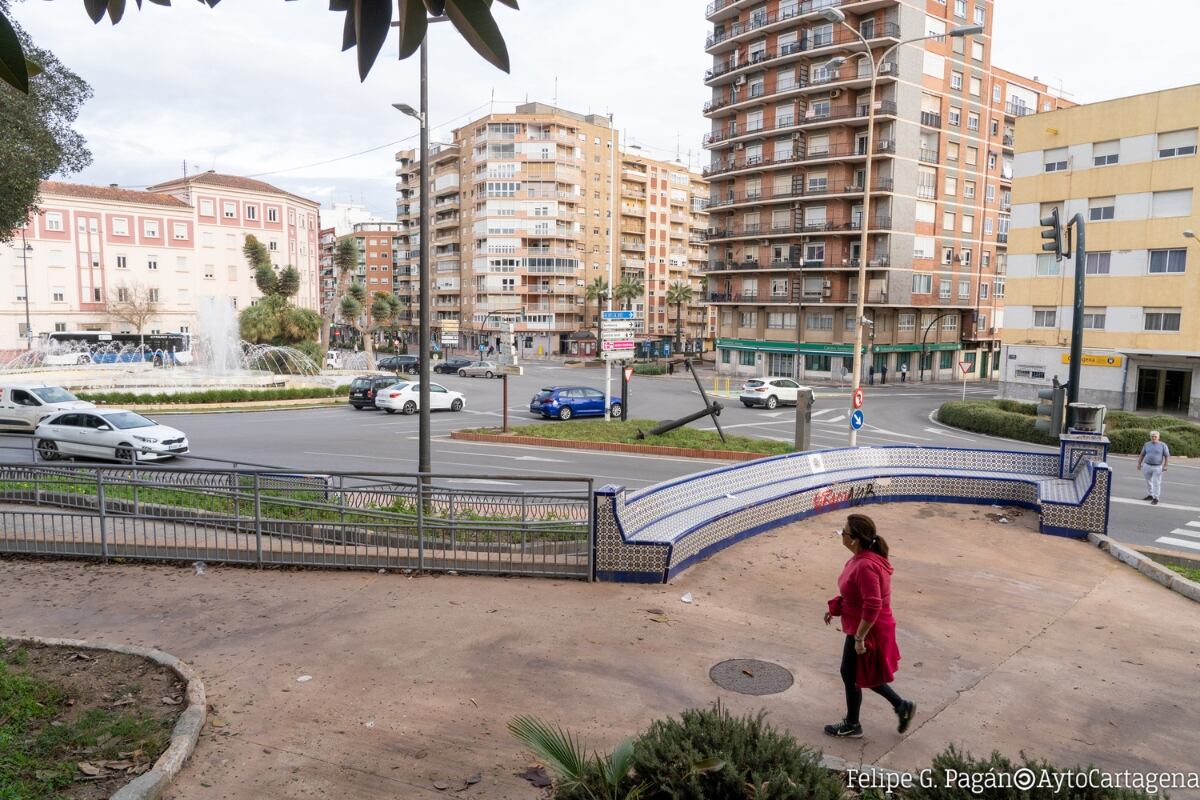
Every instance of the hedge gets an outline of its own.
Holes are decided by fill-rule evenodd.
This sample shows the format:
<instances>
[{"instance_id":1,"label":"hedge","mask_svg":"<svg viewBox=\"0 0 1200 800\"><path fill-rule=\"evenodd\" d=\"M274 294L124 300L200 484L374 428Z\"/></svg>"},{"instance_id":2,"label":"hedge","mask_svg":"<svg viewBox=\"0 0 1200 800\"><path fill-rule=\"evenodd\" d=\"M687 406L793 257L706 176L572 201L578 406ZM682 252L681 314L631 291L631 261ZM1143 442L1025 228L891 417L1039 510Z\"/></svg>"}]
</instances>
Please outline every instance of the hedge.
<instances>
[{"instance_id":1,"label":"hedge","mask_svg":"<svg viewBox=\"0 0 1200 800\"><path fill-rule=\"evenodd\" d=\"M1042 444L1057 445L1057 440L1034 428L1036 418L1036 405L1008 400L973 400L969 401L951 401L942 405L937 414L939 422L969 431ZM1200 457L1200 426L1180 418L1164 415L1142 416L1122 411L1113 411L1106 415L1106 431L1112 453L1137 455L1148 438L1150 430L1158 430L1174 456Z\"/></svg>"},{"instance_id":2,"label":"hedge","mask_svg":"<svg viewBox=\"0 0 1200 800\"><path fill-rule=\"evenodd\" d=\"M647 376L662 375L667 372L667 368L663 365L650 363L640 363L634 365L634 374Z\"/></svg>"},{"instance_id":3,"label":"hedge","mask_svg":"<svg viewBox=\"0 0 1200 800\"><path fill-rule=\"evenodd\" d=\"M330 398L348 395L349 385L335 387L313 387L274 389L213 389L198 391L171 393L101 392L77 392L79 399L102 405L170 405L193 404L230 403L261 401Z\"/></svg>"}]
</instances>

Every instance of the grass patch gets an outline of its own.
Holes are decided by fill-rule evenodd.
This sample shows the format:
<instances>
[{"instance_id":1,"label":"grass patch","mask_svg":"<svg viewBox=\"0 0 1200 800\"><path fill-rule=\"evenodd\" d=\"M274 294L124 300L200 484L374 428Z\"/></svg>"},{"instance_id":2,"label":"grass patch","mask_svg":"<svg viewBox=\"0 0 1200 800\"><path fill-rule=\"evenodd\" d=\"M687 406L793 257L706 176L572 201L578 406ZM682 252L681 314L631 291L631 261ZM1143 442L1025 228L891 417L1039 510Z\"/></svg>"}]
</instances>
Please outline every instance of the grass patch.
<instances>
[{"instance_id":1,"label":"grass patch","mask_svg":"<svg viewBox=\"0 0 1200 800\"><path fill-rule=\"evenodd\" d=\"M1042 444L1057 445L1057 439L1035 429L1036 405L1009 400L973 400L944 402L936 417L943 423L969 431ZM1115 410L1106 416L1106 434L1110 440L1110 451L1117 454L1137 455L1148 438L1150 430L1158 430L1174 456L1195 457L1200 455L1200 426L1180 418L1163 415L1146 416Z\"/></svg>"},{"instance_id":2,"label":"grass patch","mask_svg":"<svg viewBox=\"0 0 1200 800\"><path fill-rule=\"evenodd\" d=\"M80 714L72 714L73 700L64 689L22 668L26 652L22 647L13 648L0 640L0 800L37 800L63 797L65 790L74 784L78 760L117 759L131 752L158 753L165 749L170 733L170 722L120 708L91 708Z\"/></svg>"},{"instance_id":3,"label":"grass patch","mask_svg":"<svg viewBox=\"0 0 1200 800\"><path fill-rule=\"evenodd\" d=\"M1195 582L1200 582L1200 568L1175 565L1166 565L1172 570L1184 577Z\"/></svg>"},{"instance_id":4,"label":"grass patch","mask_svg":"<svg viewBox=\"0 0 1200 800\"><path fill-rule=\"evenodd\" d=\"M623 422L598 420L559 422L511 427L510 432L517 435L563 440L661 446L733 452L747 452L765 455L777 455L793 452L792 446L785 442L727 435L724 443L715 431L700 430L685 426L658 436L650 436L648 432L660 423L654 420L637 419ZM471 432L487 434L500 434L497 428L483 428ZM645 440L637 438L639 429L648 433Z\"/></svg>"},{"instance_id":5,"label":"grass patch","mask_svg":"<svg viewBox=\"0 0 1200 800\"><path fill-rule=\"evenodd\" d=\"M80 399L103 405L154 405L159 406L189 404L234 403L244 402L331 398L348 396L349 384L335 387L317 387L258 389L218 389L173 393L103 392L83 392L76 394Z\"/></svg>"}]
</instances>

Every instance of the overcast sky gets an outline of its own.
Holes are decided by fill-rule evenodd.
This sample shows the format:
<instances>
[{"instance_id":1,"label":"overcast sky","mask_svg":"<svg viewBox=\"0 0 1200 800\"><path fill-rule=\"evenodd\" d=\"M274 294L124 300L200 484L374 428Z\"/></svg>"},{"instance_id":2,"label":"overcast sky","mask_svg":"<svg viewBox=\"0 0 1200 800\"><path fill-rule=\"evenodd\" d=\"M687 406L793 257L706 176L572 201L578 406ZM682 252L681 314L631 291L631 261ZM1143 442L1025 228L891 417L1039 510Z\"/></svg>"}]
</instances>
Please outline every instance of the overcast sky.
<instances>
[{"instance_id":1,"label":"overcast sky","mask_svg":"<svg viewBox=\"0 0 1200 800\"><path fill-rule=\"evenodd\" d=\"M379 215L394 216L394 151L416 144L416 122L391 109L391 102L418 103L418 58L397 62L393 34L367 80L359 83L353 52L340 53L342 14L330 12L325 0L227 0L216 7L180 0L170 9L147 3L139 13L133 3L119 26L93 25L78 0L18 0L12 12L39 45L48 48L92 85L95 93L77 122L94 155L93 166L70 181L139 187L179 176L184 168L254 176L321 202L363 201ZM449 24L431 26L430 115L436 139L493 108L502 112L529 98L581 112L612 113L625 141L641 145L651 156L702 163L701 137L709 126L700 109L710 93L701 78L712 59L703 51L705 0L522 0L520 12L493 4L513 60L511 75L494 69L470 50ZM996 0L993 61L999 66L1061 86L1075 102L1089 102L1200 82L1193 37L1200 28L1200 4L1192 0L1141 0L1135 7L1125 0Z\"/></svg>"}]
</instances>

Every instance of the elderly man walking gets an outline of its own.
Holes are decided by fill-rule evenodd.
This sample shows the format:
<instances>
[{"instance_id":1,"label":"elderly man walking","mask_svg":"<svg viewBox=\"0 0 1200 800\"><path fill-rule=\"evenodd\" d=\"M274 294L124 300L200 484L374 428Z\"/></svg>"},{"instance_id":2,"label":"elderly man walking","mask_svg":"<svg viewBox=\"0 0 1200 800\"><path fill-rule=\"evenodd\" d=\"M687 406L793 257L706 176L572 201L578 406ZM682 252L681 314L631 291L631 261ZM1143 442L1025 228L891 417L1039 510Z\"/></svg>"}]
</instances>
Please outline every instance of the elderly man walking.
<instances>
[{"instance_id":1,"label":"elderly man walking","mask_svg":"<svg viewBox=\"0 0 1200 800\"><path fill-rule=\"evenodd\" d=\"M1146 479L1149 494L1143 500L1149 500L1154 506L1159 503L1161 488L1162 474L1167 470L1170 454L1168 446L1160 440L1160 431L1150 431L1150 440L1144 444L1140 453L1137 466Z\"/></svg>"}]
</instances>

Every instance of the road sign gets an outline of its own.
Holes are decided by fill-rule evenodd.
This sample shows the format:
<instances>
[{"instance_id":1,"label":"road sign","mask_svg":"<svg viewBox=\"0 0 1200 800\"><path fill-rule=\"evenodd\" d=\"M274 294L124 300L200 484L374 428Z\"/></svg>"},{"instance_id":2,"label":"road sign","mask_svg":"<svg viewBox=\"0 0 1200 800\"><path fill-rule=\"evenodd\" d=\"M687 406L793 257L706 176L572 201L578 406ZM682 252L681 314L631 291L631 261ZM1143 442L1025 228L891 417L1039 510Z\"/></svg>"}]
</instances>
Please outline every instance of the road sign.
<instances>
[{"instance_id":1,"label":"road sign","mask_svg":"<svg viewBox=\"0 0 1200 800\"><path fill-rule=\"evenodd\" d=\"M448 331L457 331L459 328L459 321L454 319L441 320L442 329Z\"/></svg>"},{"instance_id":2,"label":"road sign","mask_svg":"<svg viewBox=\"0 0 1200 800\"><path fill-rule=\"evenodd\" d=\"M634 355L634 350L609 350L603 349L600 353L600 359L607 361L626 361L632 359Z\"/></svg>"},{"instance_id":3,"label":"road sign","mask_svg":"<svg viewBox=\"0 0 1200 800\"><path fill-rule=\"evenodd\" d=\"M632 321L622 320L603 320L601 324L601 333L614 332L631 332L635 330L635 326Z\"/></svg>"},{"instance_id":4,"label":"road sign","mask_svg":"<svg viewBox=\"0 0 1200 800\"><path fill-rule=\"evenodd\" d=\"M607 311L601 311L602 320L635 320L635 312L631 310L617 310Z\"/></svg>"},{"instance_id":5,"label":"road sign","mask_svg":"<svg viewBox=\"0 0 1200 800\"><path fill-rule=\"evenodd\" d=\"M457 333L447 333L443 332L441 335L441 343L449 345L459 345L459 337Z\"/></svg>"},{"instance_id":6,"label":"road sign","mask_svg":"<svg viewBox=\"0 0 1200 800\"><path fill-rule=\"evenodd\" d=\"M634 373L634 367L625 367L623 371L624 373L624 379L627 384L632 378Z\"/></svg>"},{"instance_id":7,"label":"road sign","mask_svg":"<svg viewBox=\"0 0 1200 800\"><path fill-rule=\"evenodd\" d=\"M523 374L523 368L520 366L508 364L499 366L502 374L520 376Z\"/></svg>"},{"instance_id":8,"label":"road sign","mask_svg":"<svg viewBox=\"0 0 1200 800\"><path fill-rule=\"evenodd\" d=\"M964 375L968 374L972 369L975 363L968 361L961 361L957 364Z\"/></svg>"},{"instance_id":9,"label":"road sign","mask_svg":"<svg viewBox=\"0 0 1200 800\"><path fill-rule=\"evenodd\" d=\"M852 403L854 409L859 409L862 407L864 398L862 389L858 387L853 394Z\"/></svg>"},{"instance_id":10,"label":"road sign","mask_svg":"<svg viewBox=\"0 0 1200 800\"><path fill-rule=\"evenodd\" d=\"M864 412L860 409L855 409L850 416L850 425L852 429L857 430L862 428L865 418Z\"/></svg>"},{"instance_id":11,"label":"road sign","mask_svg":"<svg viewBox=\"0 0 1200 800\"><path fill-rule=\"evenodd\" d=\"M635 342L631 340L602 340L601 345L601 350L612 351L631 351L635 349Z\"/></svg>"},{"instance_id":12,"label":"road sign","mask_svg":"<svg viewBox=\"0 0 1200 800\"><path fill-rule=\"evenodd\" d=\"M487 347L486 345L481 343L478 347L478 349L480 353L484 353L486 351Z\"/></svg>"}]
</instances>

